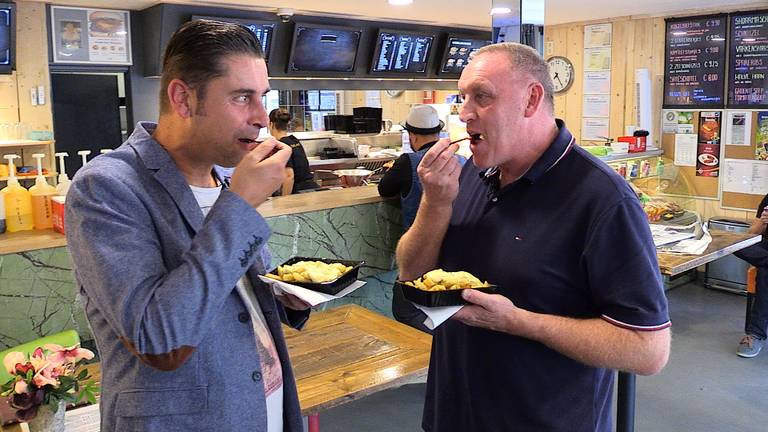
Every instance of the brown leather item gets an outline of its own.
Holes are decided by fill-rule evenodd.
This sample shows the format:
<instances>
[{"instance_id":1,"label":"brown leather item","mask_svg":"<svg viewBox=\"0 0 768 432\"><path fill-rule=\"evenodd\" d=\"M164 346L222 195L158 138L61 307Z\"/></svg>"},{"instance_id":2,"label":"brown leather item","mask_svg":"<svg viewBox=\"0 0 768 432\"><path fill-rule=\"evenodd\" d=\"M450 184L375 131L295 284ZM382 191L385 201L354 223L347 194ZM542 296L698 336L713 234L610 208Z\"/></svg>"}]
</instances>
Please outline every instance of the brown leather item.
<instances>
[{"instance_id":1,"label":"brown leather item","mask_svg":"<svg viewBox=\"0 0 768 432\"><path fill-rule=\"evenodd\" d=\"M187 359L191 356L196 347L186 346L175 349L168 353L160 354L140 354L132 343L126 339L121 337L121 341L133 355L149 366L164 371L172 371L182 366Z\"/></svg>"}]
</instances>

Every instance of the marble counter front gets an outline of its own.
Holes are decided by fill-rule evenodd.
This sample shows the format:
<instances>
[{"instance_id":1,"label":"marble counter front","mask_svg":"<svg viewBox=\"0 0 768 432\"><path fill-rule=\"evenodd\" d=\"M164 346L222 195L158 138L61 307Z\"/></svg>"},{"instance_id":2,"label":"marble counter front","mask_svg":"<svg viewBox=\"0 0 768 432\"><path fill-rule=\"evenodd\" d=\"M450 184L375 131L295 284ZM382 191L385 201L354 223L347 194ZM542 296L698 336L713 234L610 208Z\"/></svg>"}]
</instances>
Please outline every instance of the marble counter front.
<instances>
[{"instance_id":1,"label":"marble counter front","mask_svg":"<svg viewBox=\"0 0 768 432\"><path fill-rule=\"evenodd\" d=\"M300 256L366 260L359 277L368 284L345 298L325 305L330 307L348 303L354 303L390 317L391 285L396 276L394 254L397 241L402 234L400 211L396 200L382 200L378 195L375 187L368 186L274 198L258 208L274 232L269 242L275 266L292 256ZM65 237L51 231L0 234L0 350L66 329L76 329L84 342L92 338L76 294Z\"/></svg>"}]
</instances>

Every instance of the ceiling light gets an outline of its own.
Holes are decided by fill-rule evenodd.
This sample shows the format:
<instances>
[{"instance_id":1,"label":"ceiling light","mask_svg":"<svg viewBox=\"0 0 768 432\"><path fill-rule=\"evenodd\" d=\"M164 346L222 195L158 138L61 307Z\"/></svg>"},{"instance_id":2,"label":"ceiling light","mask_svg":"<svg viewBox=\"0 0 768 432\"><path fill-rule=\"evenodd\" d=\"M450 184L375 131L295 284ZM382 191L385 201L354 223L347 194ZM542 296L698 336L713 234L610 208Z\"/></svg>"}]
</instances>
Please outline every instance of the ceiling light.
<instances>
[{"instance_id":1,"label":"ceiling light","mask_svg":"<svg viewBox=\"0 0 768 432\"><path fill-rule=\"evenodd\" d=\"M413 0L388 0L388 3L391 5L399 6L401 5L405 5L413 3Z\"/></svg>"},{"instance_id":2,"label":"ceiling light","mask_svg":"<svg viewBox=\"0 0 768 432\"><path fill-rule=\"evenodd\" d=\"M495 7L490 10L490 15L492 15L507 14L511 12L511 9L508 7Z\"/></svg>"}]
</instances>

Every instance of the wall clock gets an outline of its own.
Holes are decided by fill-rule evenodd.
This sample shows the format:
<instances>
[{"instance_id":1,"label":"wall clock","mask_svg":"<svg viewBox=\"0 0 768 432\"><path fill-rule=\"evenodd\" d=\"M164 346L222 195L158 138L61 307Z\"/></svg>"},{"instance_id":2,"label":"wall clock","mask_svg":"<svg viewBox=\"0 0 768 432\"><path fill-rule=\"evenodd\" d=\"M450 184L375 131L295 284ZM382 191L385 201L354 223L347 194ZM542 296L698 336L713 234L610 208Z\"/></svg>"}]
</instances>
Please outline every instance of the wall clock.
<instances>
[{"instance_id":1,"label":"wall clock","mask_svg":"<svg viewBox=\"0 0 768 432\"><path fill-rule=\"evenodd\" d=\"M554 93L561 93L567 91L573 83L574 75L574 68L571 62L567 58L560 56L552 56L547 61L549 72L553 82L553 87Z\"/></svg>"}]
</instances>

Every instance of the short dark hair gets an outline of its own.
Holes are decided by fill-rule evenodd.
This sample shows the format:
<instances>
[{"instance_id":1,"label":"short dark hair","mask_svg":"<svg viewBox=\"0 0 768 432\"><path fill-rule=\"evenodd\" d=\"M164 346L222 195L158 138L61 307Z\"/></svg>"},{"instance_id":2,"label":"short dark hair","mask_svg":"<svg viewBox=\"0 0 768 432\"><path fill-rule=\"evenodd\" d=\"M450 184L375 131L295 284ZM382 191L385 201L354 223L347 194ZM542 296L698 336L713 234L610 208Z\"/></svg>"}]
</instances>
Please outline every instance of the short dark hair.
<instances>
[{"instance_id":1,"label":"short dark hair","mask_svg":"<svg viewBox=\"0 0 768 432\"><path fill-rule=\"evenodd\" d=\"M274 127L278 130L288 130L288 127L292 119L292 115L289 111L284 108L278 108L272 110L269 114L269 121L274 124Z\"/></svg>"},{"instance_id":2,"label":"short dark hair","mask_svg":"<svg viewBox=\"0 0 768 432\"><path fill-rule=\"evenodd\" d=\"M162 70L160 96L160 112L165 113L171 108L167 96L167 89L170 82L174 79L180 79L196 91L199 101L204 99L207 85L212 79L222 76L226 73L222 59L227 56L241 54L250 55L257 58L264 58L263 52L257 39L246 27L237 24L201 19L187 22L177 29L172 36L165 50Z\"/></svg>"}]
</instances>

